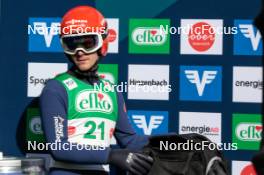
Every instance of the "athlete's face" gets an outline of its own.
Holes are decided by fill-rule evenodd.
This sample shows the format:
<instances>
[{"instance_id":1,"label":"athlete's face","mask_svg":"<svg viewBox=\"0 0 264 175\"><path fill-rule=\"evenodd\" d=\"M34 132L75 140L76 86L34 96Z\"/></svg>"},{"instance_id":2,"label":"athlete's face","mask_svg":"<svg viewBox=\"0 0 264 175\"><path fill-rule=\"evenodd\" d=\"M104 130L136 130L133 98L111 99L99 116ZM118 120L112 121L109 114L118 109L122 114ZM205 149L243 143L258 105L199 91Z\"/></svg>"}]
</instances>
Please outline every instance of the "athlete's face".
<instances>
[{"instance_id":1,"label":"athlete's face","mask_svg":"<svg viewBox=\"0 0 264 175\"><path fill-rule=\"evenodd\" d=\"M92 54L87 54L82 51L77 51L76 54L71 56L72 59L75 64L79 69L79 70L83 71L87 71L88 70L96 63L99 58L98 54L96 53L98 52L90 53Z\"/></svg>"}]
</instances>

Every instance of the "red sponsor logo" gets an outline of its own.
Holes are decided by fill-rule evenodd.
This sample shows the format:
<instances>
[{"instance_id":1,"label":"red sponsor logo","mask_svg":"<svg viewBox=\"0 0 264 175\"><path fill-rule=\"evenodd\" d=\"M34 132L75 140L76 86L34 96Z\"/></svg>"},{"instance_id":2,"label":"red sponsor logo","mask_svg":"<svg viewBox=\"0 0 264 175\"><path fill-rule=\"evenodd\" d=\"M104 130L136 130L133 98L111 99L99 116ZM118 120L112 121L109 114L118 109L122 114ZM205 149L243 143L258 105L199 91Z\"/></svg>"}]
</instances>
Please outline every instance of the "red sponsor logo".
<instances>
[{"instance_id":1,"label":"red sponsor logo","mask_svg":"<svg viewBox=\"0 0 264 175\"><path fill-rule=\"evenodd\" d=\"M114 133L114 130L116 129L112 128L111 127L109 134L109 136L111 139Z\"/></svg>"},{"instance_id":2,"label":"red sponsor logo","mask_svg":"<svg viewBox=\"0 0 264 175\"><path fill-rule=\"evenodd\" d=\"M104 98L104 95L100 93L98 93L98 97L100 101Z\"/></svg>"},{"instance_id":3,"label":"red sponsor logo","mask_svg":"<svg viewBox=\"0 0 264 175\"><path fill-rule=\"evenodd\" d=\"M73 135L76 131L76 127L72 126L68 126L68 136Z\"/></svg>"},{"instance_id":4,"label":"red sponsor logo","mask_svg":"<svg viewBox=\"0 0 264 175\"><path fill-rule=\"evenodd\" d=\"M221 130L217 127L215 128L211 128L211 132L213 132L217 133Z\"/></svg>"},{"instance_id":5,"label":"red sponsor logo","mask_svg":"<svg viewBox=\"0 0 264 175\"><path fill-rule=\"evenodd\" d=\"M189 42L193 49L194 49L199 52L203 52L208 50L211 48L215 41L215 32L213 28L207 23L203 22L199 22L195 24L194 24L190 30L189 32L188 39Z\"/></svg>"},{"instance_id":6,"label":"red sponsor logo","mask_svg":"<svg viewBox=\"0 0 264 175\"><path fill-rule=\"evenodd\" d=\"M151 30L151 34L154 35L157 33L157 30Z\"/></svg>"},{"instance_id":7,"label":"red sponsor logo","mask_svg":"<svg viewBox=\"0 0 264 175\"><path fill-rule=\"evenodd\" d=\"M103 79L106 77L104 76L106 75L102 74L98 76Z\"/></svg>"},{"instance_id":8,"label":"red sponsor logo","mask_svg":"<svg viewBox=\"0 0 264 175\"><path fill-rule=\"evenodd\" d=\"M242 169L244 170L242 170L240 175L257 175L257 174L252 164L248 165L247 166Z\"/></svg>"},{"instance_id":9,"label":"red sponsor logo","mask_svg":"<svg viewBox=\"0 0 264 175\"><path fill-rule=\"evenodd\" d=\"M113 29L109 29L108 32L108 41L110 42L114 42L116 40L117 34L115 30Z\"/></svg>"},{"instance_id":10,"label":"red sponsor logo","mask_svg":"<svg viewBox=\"0 0 264 175\"><path fill-rule=\"evenodd\" d=\"M260 126L256 126L256 129L258 132L262 130L263 128L261 125Z\"/></svg>"}]
</instances>

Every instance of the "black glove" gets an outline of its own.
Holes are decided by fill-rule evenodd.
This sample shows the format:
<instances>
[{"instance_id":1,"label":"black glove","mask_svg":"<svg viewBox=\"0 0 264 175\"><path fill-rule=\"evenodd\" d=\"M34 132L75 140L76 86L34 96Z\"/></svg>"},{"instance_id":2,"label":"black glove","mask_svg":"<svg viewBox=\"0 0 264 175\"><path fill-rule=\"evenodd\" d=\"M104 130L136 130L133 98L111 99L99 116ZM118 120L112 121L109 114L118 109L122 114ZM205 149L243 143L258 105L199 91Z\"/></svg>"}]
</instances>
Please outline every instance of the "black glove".
<instances>
[{"instance_id":1,"label":"black glove","mask_svg":"<svg viewBox=\"0 0 264 175\"><path fill-rule=\"evenodd\" d=\"M153 161L152 157L149 156L141 153L132 152L126 149L115 149L111 150L111 151L107 162L129 172L136 175L143 175L147 174L150 170L153 163Z\"/></svg>"},{"instance_id":2,"label":"black glove","mask_svg":"<svg viewBox=\"0 0 264 175\"><path fill-rule=\"evenodd\" d=\"M252 161L258 175L263 175L264 173L264 166L263 168L264 160L264 149L256 155L254 156Z\"/></svg>"}]
</instances>

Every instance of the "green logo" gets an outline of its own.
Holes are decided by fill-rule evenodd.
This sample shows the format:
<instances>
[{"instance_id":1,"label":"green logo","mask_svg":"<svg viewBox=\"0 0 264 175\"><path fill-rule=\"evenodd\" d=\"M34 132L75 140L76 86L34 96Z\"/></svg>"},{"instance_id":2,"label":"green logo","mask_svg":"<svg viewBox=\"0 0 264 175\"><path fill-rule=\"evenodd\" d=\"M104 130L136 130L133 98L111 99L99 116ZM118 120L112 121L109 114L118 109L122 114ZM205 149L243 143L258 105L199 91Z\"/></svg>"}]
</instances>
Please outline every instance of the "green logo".
<instances>
[{"instance_id":1,"label":"green logo","mask_svg":"<svg viewBox=\"0 0 264 175\"><path fill-rule=\"evenodd\" d=\"M258 150L260 145L262 131L261 116L262 115L256 114L233 114L233 118L232 137L233 143L237 143L238 149L249 150Z\"/></svg>"},{"instance_id":2,"label":"green logo","mask_svg":"<svg viewBox=\"0 0 264 175\"><path fill-rule=\"evenodd\" d=\"M163 45L166 41L167 40L167 36L160 28L152 27L138 27L140 28L135 28L133 32L132 33L132 37L133 43L134 43L141 46L144 45Z\"/></svg>"},{"instance_id":3,"label":"green logo","mask_svg":"<svg viewBox=\"0 0 264 175\"><path fill-rule=\"evenodd\" d=\"M118 65L116 64L99 64L99 68L98 73L100 77L111 82L113 84L117 84L118 82Z\"/></svg>"},{"instance_id":4,"label":"green logo","mask_svg":"<svg viewBox=\"0 0 264 175\"><path fill-rule=\"evenodd\" d=\"M94 90L83 90L85 91L81 91L77 96L76 101L76 110L80 112L85 112L90 111L107 113L111 113L113 110L113 104L112 100L109 95L103 92L99 92Z\"/></svg>"},{"instance_id":5,"label":"green logo","mask_svg":"<svg viewBox=\"0 0 264 175\"><path fill-rule=\"evenodd\" d=\"M129 25L129 53L152 53L169 54L170 48L170 37L169 33L166 33L163 29L170 25L170 21L166 19L131 19Z\"/></svg>"},{"instance_id":6,"label":"green logo","mask_svg":"<svg viewBox=\"0 0 264 175\"><path fill-rule=\"evenodd\" d=\"M43 143L45 139L44 138L43 132L41 124L40 115L39 109L37 108L28 108L27 111L27 116L26 137L27 141L35 141Z\"/></svg>"}]
</instances>

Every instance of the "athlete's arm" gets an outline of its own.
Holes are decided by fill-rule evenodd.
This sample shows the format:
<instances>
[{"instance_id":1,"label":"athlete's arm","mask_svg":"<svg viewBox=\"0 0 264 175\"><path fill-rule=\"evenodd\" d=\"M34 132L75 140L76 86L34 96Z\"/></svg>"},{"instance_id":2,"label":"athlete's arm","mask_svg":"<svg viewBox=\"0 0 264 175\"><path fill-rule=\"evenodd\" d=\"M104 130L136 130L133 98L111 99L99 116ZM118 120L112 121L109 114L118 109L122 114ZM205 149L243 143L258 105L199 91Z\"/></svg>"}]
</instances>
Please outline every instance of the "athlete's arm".
<instances>
[{"instance_id":1,"label":"athlete's arm","mask_svg":"<svg viewBox=\"0 0 264 175\"><path fill-rule=\"evenodd\" d=\"M119 117L117 122L115 132L114 134L117 140L118 144L122 147L124 147L135 150L138 150L142 148L148 143L148 136L144 136L138 135L136 133L132 127L128 119L125 103L122 95L119 91L117 94L118 98L118 111Z\"/></svg>"},{"instance_id":2,"label":"athlete's arm","mask_svg":"<svg viewBox=\"0 0 264 175\"><path fill-rule=\"evenodd\" d=\"M67 108L68 104L67 93L63 86L55 80L49 80L42 92L40 99L41 118L44 132L47 143L53 143L57 140L61 140L61 144L69 144L68 140L67 123ZM51 154L56 160L65 161L76 163L89 163L102 164L106 163L109 155L110 149L108 146L105 150L79 150L75 147L71 150L51 150ZM61 135L58 127L56 132L55 117L61 117L63 122L62 123L62 127L63 131Z\"/></svg>"}]
</instances>

